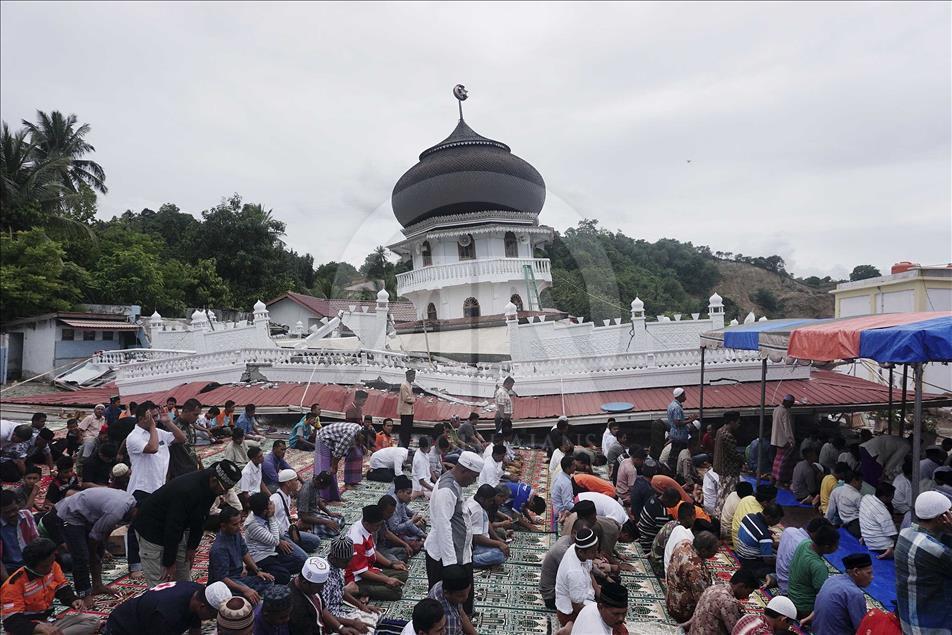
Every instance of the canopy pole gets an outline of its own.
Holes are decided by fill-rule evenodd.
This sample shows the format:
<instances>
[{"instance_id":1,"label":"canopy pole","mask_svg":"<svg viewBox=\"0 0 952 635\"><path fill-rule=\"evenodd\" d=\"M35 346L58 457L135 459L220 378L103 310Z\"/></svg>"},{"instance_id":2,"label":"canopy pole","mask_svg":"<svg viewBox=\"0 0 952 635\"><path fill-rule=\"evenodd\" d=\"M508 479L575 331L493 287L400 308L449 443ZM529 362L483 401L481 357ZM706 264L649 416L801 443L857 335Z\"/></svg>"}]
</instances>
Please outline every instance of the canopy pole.
<instances>
[{"instance_id":1,"label":"canopy pole","mask_svg":"<svg viewBox=\"0 0 952 635\"><path fill-rule=\"evenodd\" d=\"M757 474L757 484L760 485L761 475L765 469L764 462L766 451L766 445L763 440L765 431L765 413L766 391L767 364L768 360L765 356L762 361L761 384L761 394L759 420L758 443Z\"/></svg>"},{"instance_id":2,"label":"canopy pole","mask_svg":"<svg viewBox=\"0 0 952 635\"><path fill-rule=\"evenodd\" d=\"M888 428L888 434L892 436L893 426L892 416L894 403L893 394L894 369L892 364L889 365L889 392L887 416Z\"/></svg>"},{"instance_id":3,"label":"canopy pole","mask_svg":"<svg viewBox=\"0 0 952 635\"><path fill-rule=\"evenodd\" d=\"M704 428L704 392L705 360L705 353L706 349L703 345L700 349L701 360L700 379L699 413L699 422L700 420L702 431Z\"/></svg>"},{"instance_id":4,"label":"canopy pole","mask_svg":"<svg viewBox=\"0 0 952 635\"><path fill-rule=\"evenodd\" d=\"M913 363L915 397L914 404L912 458L912 500L914 503L919 494L920 474L921 439L922 415L922 392L923 372L922 363ZM915 514L913 505L913 519L915 520Z\"/></svg>"},{"instance_id":5,"label":"canopy pole","mask_svg":"<svg viewBox=\"0 0 952 635\"><path fill-rule=\"evenodd\" d=\"M900 426L899 433L903 434L904 430L907 402L907 398L908 364L903 364L902 385L901 405L900 412Z\"/></svg>"}]
</instances>

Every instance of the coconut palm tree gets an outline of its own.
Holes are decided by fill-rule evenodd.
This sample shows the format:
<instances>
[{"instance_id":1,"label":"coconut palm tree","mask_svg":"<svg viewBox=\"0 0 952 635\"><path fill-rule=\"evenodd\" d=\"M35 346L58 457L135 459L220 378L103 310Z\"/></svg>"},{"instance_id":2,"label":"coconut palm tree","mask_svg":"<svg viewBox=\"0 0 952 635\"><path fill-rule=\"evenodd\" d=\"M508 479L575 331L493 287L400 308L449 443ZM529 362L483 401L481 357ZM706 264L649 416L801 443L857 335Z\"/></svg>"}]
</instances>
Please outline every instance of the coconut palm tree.
<instances>
[{"instance_id":1,"label":"coconut palm tree","mask_svg":"<svg viewBox=\"0 0 952 635\"><path fill-rule=\"evenodd\" d=\"M96 149L83 138L92 130L88 123L77 126L78 120L75 114L64 116L60 111L54 111L48 114L38 110L36 124L23 120L22 122L30 136L34 159L38 164L56 159L66 159L69 163L62 171L61 176L64 187L75 193L84 185L105 194L108 190L105 184L105 172L99 164L83 157Z\"/></svg>"},{"instance_id":2,"label":"coconut palm tree","mask_svg":"<svg viewBox=\"0 0 952 635\"><path fill-rule=\"evenodd\" d=\"M26 129L12 132L4 121L0 130L0 207L3 211L5 225L13 226L18 225L14 218L24 213L28 207L35 205L42 207L57 202L63 193L64 188L61 181L58 177L62 170L68 167L68 161L58 157L43 161L36 160L34 146L28 137Z\"/></svg>"}]
</instances>

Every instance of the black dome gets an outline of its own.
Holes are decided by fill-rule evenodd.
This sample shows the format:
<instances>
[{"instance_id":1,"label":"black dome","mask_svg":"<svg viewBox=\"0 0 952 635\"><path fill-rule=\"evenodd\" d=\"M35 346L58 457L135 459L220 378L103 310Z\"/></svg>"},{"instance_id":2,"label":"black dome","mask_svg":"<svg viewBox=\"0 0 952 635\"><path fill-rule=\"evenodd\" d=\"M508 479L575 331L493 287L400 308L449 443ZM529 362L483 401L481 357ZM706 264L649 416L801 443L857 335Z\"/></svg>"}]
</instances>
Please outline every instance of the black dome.
<instances>
[{"instance_id":1,"label":"black dome","mask_svg":"<svg viewBox=\"0 0 952 635\"><path fill-rule=\"evenodd\" d=\"M421 153L419 162L404 174L396 184L392 196L392 206L397 220L405 227L426 219L443 215L484 211L518 211L539 214L545 201L545 183L538 171L525 161L514 155L506 144L483 137L475 132L461 119L452 134L445 140Z\"/></svg>"}]
</instances>

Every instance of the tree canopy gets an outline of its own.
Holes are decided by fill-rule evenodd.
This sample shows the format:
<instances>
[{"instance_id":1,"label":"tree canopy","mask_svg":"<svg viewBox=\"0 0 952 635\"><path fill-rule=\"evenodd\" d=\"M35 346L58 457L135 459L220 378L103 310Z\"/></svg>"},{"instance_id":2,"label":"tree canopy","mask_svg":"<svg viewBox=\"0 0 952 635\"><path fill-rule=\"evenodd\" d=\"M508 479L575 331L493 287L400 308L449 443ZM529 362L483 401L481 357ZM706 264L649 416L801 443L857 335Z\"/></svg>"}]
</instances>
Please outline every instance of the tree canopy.
<instances>
[{"instance_id":1,"label":"tree canopy","mask_svg":"<svg viewBox=\"0 0 952 635\"><path fill-rule=\"evenodd\" d=\"M183 210L171 202L154 209L129 210L108 220L97 219L97 195L107 193L105 169L89 157L96 150L89 140L93 128L71 114L37 112L36 119L13 131L4 122L0 134L0 200L2 320L75 307L78 303L139 304L147 315L154 310L168 316L182 316L188 308L203 307L248 310L255 303L292 290L321 297L372 297L382 285L396 299L396 276L412 265L395 261L384 247L377 247L358 267L343 261L316 265L312 256L289 249L285 243L286 225L269 206L231 194L204 210ZM596 220L584 220L560 234L538 255L550 258L554 287L541 295L543 304L595 320L627 315L630 301L637 296L644 300L647 314L704 312L721 275L717 260L747 263L782 277L790 277L780 256L744 256L666 238L653 243L601 228ZM851 279L880 275L873 266L862 265L854 269ZM803 280L812 287L835 283L828 277ZM740 309L730 298L723 298L730 317ZM777 301L769 291L758 295L765 304ZM360 291L347 292L359 282Z\"/></svg>"}]
</instances>

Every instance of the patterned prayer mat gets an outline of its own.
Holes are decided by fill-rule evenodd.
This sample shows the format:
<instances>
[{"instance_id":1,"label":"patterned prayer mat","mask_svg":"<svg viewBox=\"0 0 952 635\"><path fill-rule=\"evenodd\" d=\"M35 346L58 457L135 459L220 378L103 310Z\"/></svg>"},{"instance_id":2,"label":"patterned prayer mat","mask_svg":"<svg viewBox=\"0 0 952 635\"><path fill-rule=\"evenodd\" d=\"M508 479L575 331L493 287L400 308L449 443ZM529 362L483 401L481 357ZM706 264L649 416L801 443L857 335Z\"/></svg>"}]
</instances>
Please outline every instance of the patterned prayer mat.
<instances>
[{"instance_id":1,"label":"patterned prayer mat","mask_svg":"<svg viewBox=\"0 0 952 635\"><path fill-rule=\"evenodd\" d=\"M537 588L543 557L557 538L556 533L518 531L511 547L512 557L500 567L476 571L474 578L477 616L475 623L478 632L518 635L551 635L559 628L554 613L545 608ZM679 632L665 611L663 586L655 577L636 543L619 545L619 549L636 571L623 573L622 580L629 590L630 606L628 625L630 633L662 634ZM104 581L118 593L117 597L98 596L92 612L105 618L119 603L144 591L145 583L130 577L124 556L104 564ZM424 557L419 554L409 562L409 575L402 600L394 602L373 602L383 608L385 617L409 619L414 604L428 594ZM390 484L365 481L342 490L343 501L329 504L345 516L345 525L359 521L362 506L376 502L390 488ZM518 449L523 461L523 479L547 499L547 457L543 451ZM207 581L208 552L213 536L207 532L199 547L192 573L193 580L201 582ZM291 449L285 458L302 477L308 478L312 475L313 453ZM223 454L223 444L195 448L207 467ZM416 499L409 504L413 512L427 513L426 499ZM330 540L324 540L316 553L323 556L329 548ZM203 632L214 633L213 623L205 623ZM260 444L267 452L273 441L269 439ZM464 493L469 497L477 488L472 485ZM548 511L545 518L547 528L550 520Z\"/></svg>"}]
</instances>

